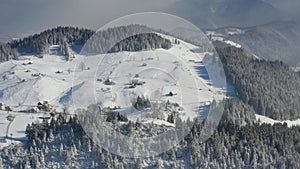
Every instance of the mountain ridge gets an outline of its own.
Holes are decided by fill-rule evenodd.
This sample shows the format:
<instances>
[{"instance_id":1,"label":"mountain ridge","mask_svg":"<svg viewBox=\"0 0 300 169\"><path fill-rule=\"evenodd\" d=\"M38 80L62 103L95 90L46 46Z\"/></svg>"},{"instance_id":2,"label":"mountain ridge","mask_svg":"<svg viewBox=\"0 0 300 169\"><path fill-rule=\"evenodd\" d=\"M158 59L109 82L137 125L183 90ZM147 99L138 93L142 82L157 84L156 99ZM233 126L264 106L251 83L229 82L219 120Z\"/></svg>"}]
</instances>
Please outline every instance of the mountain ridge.
<instances>
[{"instance_id":1,"label":"mountain ridge","mask_svg":"<svg viewBox=\"0 0 300 169\"><path fill-rule=\"evenodd\" d=\"M216 28L228 26L241 26L245 27L248 26L259 25L273 21L278 20L284 19L288 19L288 15L284 12L276 8L272 4L259 0L203 0L199 1L195 0L188 0L188 2L184 1L179 1L167 9L167 11L177 14L191 21L196 25L201 28ZM185 11L193 11L193 13L186 14L188 13Z\"/></svg>"},{"instance_id":2,"label":"mountain ridge","mask_svg":"<svg viewBox=\"0 0 300 169\"><path fill-rule=\"evenodd\" d=\"M300 41L300 24L295 21L277 21L257 26L245 27L226 27L215 29L209 29L205 30L208 36L212 36L221 37L232 41L239 44L244 48L250 52L262 58L269 60L279 60L284 62L290 65L290 66L294 66L298 63L300 63L300 59L299 55L300 51L300 47L298 45Z\"/></svg>"}]
</instances>

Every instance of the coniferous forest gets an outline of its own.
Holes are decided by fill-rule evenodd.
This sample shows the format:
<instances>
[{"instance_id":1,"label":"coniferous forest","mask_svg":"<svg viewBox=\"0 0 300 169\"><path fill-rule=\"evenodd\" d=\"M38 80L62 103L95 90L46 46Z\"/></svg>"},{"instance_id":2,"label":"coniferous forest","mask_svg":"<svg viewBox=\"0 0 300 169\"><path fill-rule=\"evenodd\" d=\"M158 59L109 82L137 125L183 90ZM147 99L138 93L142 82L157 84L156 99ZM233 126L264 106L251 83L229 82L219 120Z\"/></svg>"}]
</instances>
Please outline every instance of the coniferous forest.
<instances>
[{"instance_id":1,"label":"coniferous forest","mask_svg":"<svg viewBox=\"0 0 300 169\"><path fill-rule=\"evenodd\" d=\"M239 98L244 102L250 105L255 109L257 113L279 120L294 120L300 118L300 90L300 76L296 73L287 65L279 61L268 61L261 59L257 59L250 56L242 49L240 49L233 47L226 47L218 50L220 56L222 60L226 74L227 79L235 88Z\"/></svg>"},{"instance_id":2,"label":"coniferous forest","mask_svg":"<svg viewBox=\"0 0 300 169\"><path fill-rule=\"evenodd\" d=\"M144 168L146 163L148 168L283 168L300 168L300 127L296 127L288 128L286 124L277 124L273 126L268 124L264 124L260 125L253 120L254 112L252 108L239 101L230 99L226 101L225 112L217 130L209 140L203 143L199 142L200 138L201 124L196 124L192 129L191 133L176 147L156 157L140 159L129 159L113 155L94 144L85 134L78 121L77 117L67 118L65 114L60 114L56 120L52 119L50 123L31 124L27 126L26 132L28 139L27 146L25 147L18 145L7 147L1 150L0 166L4 168L28 168L29 166L33 168L121 168ZM128 128L138 131L141 125L137 123L128 123ZM157 126L149 124L154 130Z\"/></svg>"},{"instance_id":3,"label":"coniferous forest","mask_svg":"<svg viewBox=\"0 0 300 169\"><path fill-rule=\"evenodd\" d=\"M66 41L70 46L75 45L83 45L90 37L90 36L95 32L91 30L71 27L59 27L51 29L50 29L34 35L18 40L13 41L9 43L10 46L15 49L20 53L29 53L36 54L38 55L47 53L48 51L49 46L54 45L63 45Z\"/></svg>"}]
</instances>

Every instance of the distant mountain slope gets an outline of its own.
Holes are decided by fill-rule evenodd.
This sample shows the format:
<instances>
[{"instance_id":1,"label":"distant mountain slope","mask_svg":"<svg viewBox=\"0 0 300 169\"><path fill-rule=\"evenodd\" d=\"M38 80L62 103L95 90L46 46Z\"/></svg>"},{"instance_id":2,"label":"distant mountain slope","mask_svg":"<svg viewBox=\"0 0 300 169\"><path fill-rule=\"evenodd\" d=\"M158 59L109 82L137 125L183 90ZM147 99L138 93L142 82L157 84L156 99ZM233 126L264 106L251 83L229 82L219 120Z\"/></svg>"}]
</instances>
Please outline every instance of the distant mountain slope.
<instances>
[{"instance_id":1,"label":"distant mountain slope","mask_svg":"<svg viewBox=\"0 0 300 169\"><path fill-rule=\"evenodd\" d=\"M299 44L300 40L300 25L295 22L276 22L272 23L247 29L244 34L238 34L230 36L228 38L238 42L250 50L257 55L266 59L275 60L281 60L293 66L299 62L300 62L300 48Z\"/></svg>"},{"instance_id":2,"label":"distant mountain slope","mask_svg":"<svg viewBox=\"0 0 300 169\"><path fill-rule=\"evenodd\" d=\"M300 28L300 24L296 22L292 21L282 21L280 22L274 22L267 24L259 26L245 28L229 27L222 28L214 30L208 30L208 35L213 33L218 36L221 36L232 41L236 42L252 53L262 58L269 60L280 60L292 66L296 66L296 64L300 62Z\"/></svg>"},{"instance_id":3,"label":"distant mountain slope","mask_svg":"<svg viewBox=\"0 0 300 169\"><path fill-rule=\"evenodd\" d=\"M19 53L14 49L13 49L8 45L4 43L0 42L0 62L9 61L7 60L16 59L19 57Z\"/></svg>"},{"instance_id":4,"label":"distant mountain slope","mask_svg":"<svg viewBox=\"0 0 300 169\"><path fill-rule=\"evenodd\" d=\"M281 0L262 0L270 4L278 9L279 9L291 15L290 16L290 17L295 19L295 20L299 21L300 9L299 11L300 5L300 1L298 0L283 0L285 1Z\"/></svg>"},{"instance_id":5,"label":"distant mountain slope","mask_svg":"<svg viewBox=\"0 0 300 169\"><path fill-rule=\"evenodd\" d=\"M294 120L300 118L300 102L299 104L300 96L300 77L287 65L282 62L276 61L269 61L254 59L253 57L249 57L247 53L243 49L239 49L234 47L226 47L228 48L218 49L218 52L222 60L228 81L234 86L240 99L254 108L257 113L264 115L277 120Z\"/></svg>"},{"instance_id":6,"label":"distant mountain slope","mask_svg":"<svg viewBox=\"0 0 300 169\"><path fill-rule=\"evenodd\" d=\"M228 26L250 26L262 24L278 20L287 18L286 14L282 12L268 3L261 0L181 0L169 7L168 11L183 17L189 20L201 28L216 28Z\"/></svg>"}]
</instances>

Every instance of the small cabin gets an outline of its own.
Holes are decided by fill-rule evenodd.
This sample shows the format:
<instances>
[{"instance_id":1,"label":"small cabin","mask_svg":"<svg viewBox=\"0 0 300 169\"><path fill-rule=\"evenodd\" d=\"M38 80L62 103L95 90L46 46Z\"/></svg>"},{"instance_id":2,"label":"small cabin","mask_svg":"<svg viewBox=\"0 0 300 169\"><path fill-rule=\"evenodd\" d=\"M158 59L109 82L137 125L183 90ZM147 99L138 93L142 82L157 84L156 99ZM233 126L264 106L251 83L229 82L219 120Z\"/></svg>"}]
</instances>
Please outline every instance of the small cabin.
<instances>
[{"instance_id":1,"label":"small cabin","mask_svg":"<svg viewBox=\"0 0 300 169\"><path fill-rule=\"evenodd\" d=\"M5 110L5 105L2 103L0 103L0 110Z\"/></svg>"},{"instance_id":2,"label":"small cabin","mask_svg":"<svg viewBox=\"0 0 300 169\"><path fill-rule=\"evenodd\" d=\"M7 140L4 138L0 138L0 143L7 143Z\"/></svg>"},{"instance_id":3,"label":"small cabin","mask_svg":"<svg viewBox=\"0 0 300 169\"><path fill-rule=\"evenodd\" d=\"M172 91L170 91L168 95L170 96L174 96L178 94Z\"/></svg>"},{"instance_id":4,"label":"small cabin","mask_svg":"<svg viewBox=\"0 0 300 169\"><path fill-rule=\"evenodd\" d=\"M13 111L11 107L9 106L5 106L5 111Z\"/></svg>"},{"instance_id":5,"label":"small cabin","mask_svg":"<svg viewBox=\"0 0 300 169\"><path fill-rule=\"evenodd\" d=\"M130 84L136 86L140 86L145 84L147 82L141 81L138 80L138 79L135 79L131 80Z\"/></svg>"},{"instance_id":6,"label":"small cabin","mask_svg":"<svg viewBox=\"0 0 300 169\"><path fill-rule=\"evenodd\" d=\"M39 113L40 111L41 110L37 107L33 107L30 112L35 113Z\"/></svg>"},{"instance_id":7,"label":"small cabin","mask_svg":"<svg viewBox=\"0 0 300 169\"><path fill-rule=\"evenodd\" d=\"M42 75L39 73L33 73L32 76L35 77L40 77Z\"/></svg>"},{"instance_id":8,"label":"small cabin","mask_svg":"<svg viewBox=\"0 0 300 169\"><path fill-rule=\"evenodd\" d=\"M104 82L105 85L114 85L115 83L111 80L113 79L107 78Z\"/></svg>"},{"instance_id":9,"label":"small cabin","mask_svg":"<svg viewBox=\"0 0 300 169\"><path fill-rule=\"evenodd\" d=\"M32 109L35 111L33 112L46 111L52 111L53 107L54 106L50 105L48 101L42 101L38 102L36 107Z\"/></svg>"},{"instance_id":10,"label":"small cabin","mask_svg":"<svg viewBox=\"0 0 300 169\"><path fill-rule=\"evenodd\" d=\"M136 85L133 84L128 87L130 88L136 88Z\"/></svg>"}]
</instances>

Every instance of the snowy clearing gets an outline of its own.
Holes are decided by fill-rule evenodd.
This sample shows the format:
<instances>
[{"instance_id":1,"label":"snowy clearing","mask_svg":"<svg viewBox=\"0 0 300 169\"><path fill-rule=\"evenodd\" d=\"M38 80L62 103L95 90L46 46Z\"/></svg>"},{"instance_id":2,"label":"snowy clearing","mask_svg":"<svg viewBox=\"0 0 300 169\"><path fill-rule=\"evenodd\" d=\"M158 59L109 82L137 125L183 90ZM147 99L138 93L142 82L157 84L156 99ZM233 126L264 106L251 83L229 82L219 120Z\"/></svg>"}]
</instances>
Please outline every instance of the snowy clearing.
<instances>
[{"instance_id":1,"label":"snowy clearing","mask_svg":"<svg viewBox=\"0 0 300 169\"><path fill-rule=\"evenodd\" d=\"M28 113L14 112L0 111L0 138L4 138L5 142L3 143L0 142L0 149L12 143L20 143L27 140L26 139L25 130L27 125L32 123L35 122L42 122L41 116L42 117L47 117L47 114L41 113ZM12 121L8 121L8 117L12 117Z\"/></svg>"},{"instance_id":2,"label":"snowy clearing","mask_svg":"<svg viewBox=\"0 0 300 169\"><path fill-rule=\"evenodd\" d=\"M257 121L260 120L262 124L263 123L275 125L273 124L278 123L284 124L282 123L287 123L288 128L289 127L296 126L300 126L300 119L293 121L290 120L282 121L275 120L268 117L256 114L256 119Z\"/></svg>"}]
</instances>

